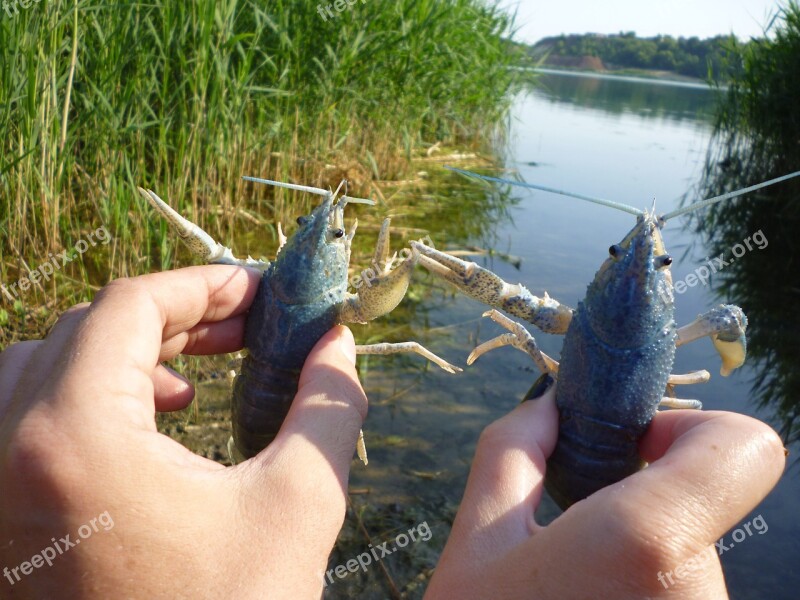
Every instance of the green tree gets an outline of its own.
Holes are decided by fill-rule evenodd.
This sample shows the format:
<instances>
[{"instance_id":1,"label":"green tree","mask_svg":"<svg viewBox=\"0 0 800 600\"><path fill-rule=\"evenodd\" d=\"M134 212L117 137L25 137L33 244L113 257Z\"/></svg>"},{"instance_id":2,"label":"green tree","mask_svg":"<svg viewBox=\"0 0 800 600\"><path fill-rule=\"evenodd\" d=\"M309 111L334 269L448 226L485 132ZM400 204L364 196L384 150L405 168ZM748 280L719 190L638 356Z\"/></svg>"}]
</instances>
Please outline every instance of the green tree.
<instances>
[{"instance_id":1,"label":"green tree","mask_svg":"<svg viewBox=\"0 0 800 600\"><path fill-rule=\"evenodd\" d=\"M726 76L731 63L725 59L730 52L731 36L718 36L704 40L694 37L677 39L670 36L658 36L650 38L637 38L634 32L621 32L615 35L603 36L595 34L560 36L541 40L529 51L535 56L541 56L548 52L554 55L575 57L590 56L599 57L605 64L613 67L668 70L692 77L706 78L710 71L720 76Z\"/></svg>"}]
</instances>

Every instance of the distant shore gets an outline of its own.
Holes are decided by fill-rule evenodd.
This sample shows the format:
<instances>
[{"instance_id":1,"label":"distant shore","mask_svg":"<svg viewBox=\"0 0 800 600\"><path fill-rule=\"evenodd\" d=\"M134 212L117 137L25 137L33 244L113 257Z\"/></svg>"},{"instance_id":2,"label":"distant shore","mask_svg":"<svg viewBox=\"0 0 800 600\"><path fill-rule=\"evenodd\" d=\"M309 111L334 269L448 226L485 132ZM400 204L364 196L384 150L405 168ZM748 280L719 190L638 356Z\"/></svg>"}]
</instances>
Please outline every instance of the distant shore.
<instances>
[{"instance_id":1,"label":"distant shore","mask_svg":"<svg viewBox=\"0 0 800 600\"><path fill-rule=\"evenodd\" d=\"M705 82L711 72L716 81L724 81L732 75L731 48L736 47L736 39L730 35L720 35L705 39L659 35L651 37L637 37L633 31L607 35L594 33L561 35L543 38L527 49L528 56L543 67L568 70L577 69L660 80L685 81L696 83Z\"/></svg>"}]
</instances>

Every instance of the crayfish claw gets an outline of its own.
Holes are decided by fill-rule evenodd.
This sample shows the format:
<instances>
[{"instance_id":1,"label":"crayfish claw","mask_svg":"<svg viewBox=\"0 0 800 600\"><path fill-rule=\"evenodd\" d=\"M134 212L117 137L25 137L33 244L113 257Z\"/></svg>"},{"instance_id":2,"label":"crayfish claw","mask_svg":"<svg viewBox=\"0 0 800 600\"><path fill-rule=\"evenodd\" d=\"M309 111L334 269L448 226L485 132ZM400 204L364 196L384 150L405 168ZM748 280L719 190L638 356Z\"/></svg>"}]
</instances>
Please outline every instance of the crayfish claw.
<instances>
[{"instance_id":1,"label":"crayfish claw","mask_svg":"<svg viewBox=\"0 0 800 600\"><path fill-rule=\"evenodd\" d=\"M457 287L464 294L487 305L503 310L516 317L532 323L544 332L556 334L565 333L572 319L573 309L558 302L545 293L544 297L537 297L521 284L510 284L491 271L480 266L474 262L468 262L418 242L411 242L412 247L420 254L419 263L428 270Z\"/></svg>"},{"instance_id":2,"label":"crayfish claw","mask_svg":"<svg viewBox=\"0 0 800 600\"><path fill-rule=\"evenodd\" d=\"M231 249L215 241L205 230L182 216L158 196L155 192L138 187L138 191L163 218L167 221L178 234L191 253L208 263L217 264L226 264L255 267L264 270L269 266L269 261L258 261L251 258L243 259L238 259L234 257Z\"/></svg>"},{"instance_id":3,"label":"crayfish claw","mask_svg":"<svg viewBox=\"0 0 800 600\"><path fill-rule=\"evenodd\" d=\"M679 346L705 336L710 337L722 360L721 375L726 376L744 363L746 356L746 337L747 319L741 308L734 305L720 305L701 315L693 322L678 329L676 345Z\"/></svg>"}]
</instances>

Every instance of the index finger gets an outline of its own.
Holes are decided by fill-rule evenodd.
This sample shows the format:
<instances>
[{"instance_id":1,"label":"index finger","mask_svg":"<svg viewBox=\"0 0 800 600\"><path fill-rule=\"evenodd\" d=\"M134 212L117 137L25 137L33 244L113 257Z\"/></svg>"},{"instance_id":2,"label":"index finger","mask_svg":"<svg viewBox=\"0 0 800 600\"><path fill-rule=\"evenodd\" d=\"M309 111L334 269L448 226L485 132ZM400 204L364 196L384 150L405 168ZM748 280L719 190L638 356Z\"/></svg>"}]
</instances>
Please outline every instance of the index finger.
<instances>
[{"instance_id":1,"label":"index finger","mask_svg":"<svg viewBox=\"0 0 800 600\"><path fill-rule=\"evenodd\" d=\"M783 446L774 431L762 422L734 413L690 411L670 411L657 414L640 448L650 466L572 505L549 525L493 563L495 581L509 582L509 588L536 590L538 597L585 597L590 584L592 597L668 597L714 598L726 596L714 542L745 515L767 494L780 477L784 464ZM668 589L658 578L661 573L674 572L702 556L703 569L687 570L677 587ZM494 555L481 552L481 557Z\"/></svg>"},{"instance_id":2,"label":"index finger","mask_svg":"<svg viewBox=\"0 0 800 600\"><path fill-rule=\"evenodd\" d=\"M642 457L651 463L648 468L632 477L631 493L655 494L662 498L664 506L680 506L687 516L682 524L690 534L685 538L700 545L713 543L758 504L778 482L785 465L785 456L781 439L773 429L759 420L736 413L717 411L668 411L657 414L640 446Z\"/></svg>"},{"instance_id":3,"label":"index finger","mask_svg":"<svg viewBox=\"0 0 800 600\"><path fill-rule=\"evenodd\" d=\"M761 421L736 413L684 410L658 413L640 446L641 457L651 462L648 467L572 506L556 523L573 526L579 535L595 535L605 539L609 546L626 549L640 566L662 564L669 569L709 547L759 503L777 483L785 464L782 442L775 431ZM604 514L604 519L597 524L596 514Z\"/></svg>"},{"instance_id":4,"label":"index finger","mask_svg":"<svg viewBox=\"0 0 800 600\"><path fill-rule=\"evenodd\" d=\"M188 268L113 281L100 291L73 334L59 351L62 381L66 386L77 385L85 399L87 387L96 387L98 383L117 382L122 385L132 384L131 371L138 371L146 375L149 383L151 373L158 363L163 341L187 331L200 323L213 323L231 319L233 326L243 329L243 319L232 319L248 310L256 291L261 273L252 269L221 265L208 265ZM133 384L129 390L132 395L143 392Z\"/></svg>"}]
</instances>

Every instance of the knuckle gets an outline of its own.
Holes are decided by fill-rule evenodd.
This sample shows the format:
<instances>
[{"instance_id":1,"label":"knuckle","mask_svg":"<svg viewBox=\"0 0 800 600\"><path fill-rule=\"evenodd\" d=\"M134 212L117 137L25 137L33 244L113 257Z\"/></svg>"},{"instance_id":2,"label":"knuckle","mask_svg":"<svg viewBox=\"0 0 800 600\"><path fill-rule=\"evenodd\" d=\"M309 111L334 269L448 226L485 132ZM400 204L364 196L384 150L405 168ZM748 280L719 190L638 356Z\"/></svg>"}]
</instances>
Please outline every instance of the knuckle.
<instances>
[{"instance_id":1,"label":"knuckle","mask_svg":"<svg viewBox=\"0 0 800 600\"><path fill-rule=\"evenodd\" d=\"M65 326L74 321L79 321L84 318L90 305L89 303L85 302L73 306L64 311L58 318L56 322L51 329L50 333Z\"/></svg>"},{"instance_id":2,"label":"knuckle","mask_svg":"<svg viewBox=\"0 0 800 600\"><path fill-rule=\"evenodd\" d=\"M479 436L478 445L479 447L484 446L490 446L503 437L503 432L504 428L501 421L499 420L491 423L484 428Z\"/></svg>"},{"instance_id":3,"label":"knuckle","mask_svg":"<svg viewBox=\"0 0 800 600\"><path fill-rule=\"evenodd\" d=\"M153 309L161 311L161 307L157 306L146 282L148 275L138 277L117 279L110 282L97 293L87 314L98 309L100 305L106 305L106 308L119 309L123 307L130 319L134 320L138 318L151 318Z\"/></svg>"},{"instance_id":4,"label":"knuckle","mask_svg":"<svg viewBox=\"0 0 800 600\"><path fill-rule=\"evenodd\" d=\"M686 536L684 530L691 517L682 520L676 519L670 515L661 515L655 512L642 512L642 500L636 494L612 493L606 506L608 522L613 548L624 549L622 553L630 558L634 567L631 571L637 573L643 585L657 584L655 573L673 570L700 549L700 545L694 546L692 540L694 536ZM658 503L648 503L652 506L658 506Z\"/></svg>"},{"instance_id":5,"label":"knuckle","mask_svg":"<svg viewBox=\"0 0 800 600\"><path fill-rule=\"evenodd\" d=\"M105 301L112 298L123 297L127 299L135 300L139 297L147 294L141 283L135 278L120 278L112 281L105 285L95 296L95 303Z\"/></svg>"}]
</instances>

